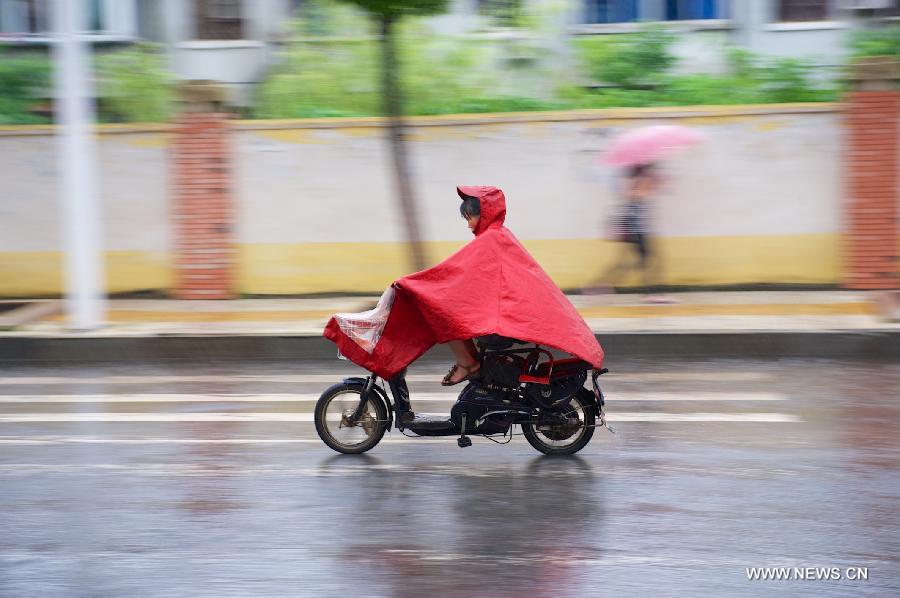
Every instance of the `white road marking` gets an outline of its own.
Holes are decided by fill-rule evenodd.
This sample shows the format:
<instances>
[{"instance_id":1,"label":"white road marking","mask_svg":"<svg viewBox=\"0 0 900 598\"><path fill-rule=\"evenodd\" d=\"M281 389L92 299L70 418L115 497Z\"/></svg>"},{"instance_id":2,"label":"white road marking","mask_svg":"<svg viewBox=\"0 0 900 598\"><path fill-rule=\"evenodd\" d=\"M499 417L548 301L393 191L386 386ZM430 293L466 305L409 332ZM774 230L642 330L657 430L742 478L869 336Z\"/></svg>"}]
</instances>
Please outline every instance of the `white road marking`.
<instances>
[{"instance_id":1,"label":"white road marking","mask_svg":"<svg viewBox=\"0 0 900 598\"><path fill-rule=\"evenodd\" d=\"M208 438L135 438L76 436L35 436L31 437L0 437L0 444L11 445L39 445L76 443L93 444L127 444L138 445L161 444L308 444L323 444L319 438L224 438L220 439ZM455 441L458 436L438 437L421 437L411 438L403 437L399 436L385 436L380 442L401 443L419 441Z\"/></svg>"},{"instance_id":2,"label":"white road marking","mask_svg":"<svg viewBox=\"0 0 900 598\"><path fill-rule=\"evenodd\" d=\"M249 375L236 374L204 375L115 375L92 377L68 377L56 376L0 377L0 385L92 385L115 384L160 384L183 383L220 383L273 382L285 383L322 382L339 383L350 374L335 373L330 374L266 375L257 374ZM416 379L440 381L441 375L435 374L430 376L420 375L406 377L411 381ZM351 375L355 377L364 376L364 373Z\"/></svg>"},{"instance_id":3,"label":"white road marking","mask_svg":"<svg viewBox=\"0 0 900 598\"><path fill-rule=\"evenodd\" d=\"M234 403L263 402L313 403L319 399L319 393L215 394L174 394L120 394L48 395L0 395L0 404L41 403ZM606 399L618 402L636 401L643 402L706 402L713 401L736 402L780 401L787 399L785 395L774 393L748 393L744 392L728 393L696 392L692 393L652 392L626 392L610 394ZM459 393L444 393L413 393L411 397L413 404L421 402L454 402Z\"/></svg>"},{"instance_id":4,"label":"white road marking","mask_svg":"<svg viewBox=\"0 0 900 598\"><path fill-rule=\"evenodd\" d=\"M77 385L128 384L215 383L219 384L228 383L264 382L279 383L339 383L344 377L357 376L366 376L365 371L352 374L284 374L278 375L248 374L196 375L117 375L86 377L40 376L12 376L0 377L0 385ZM772 374L764 372L743 372L739 371L711 372L693 372L677 371L673 372L617 373L611 372L600 379L618 382L685 381L715 382L767 381L775 378ZM405 378L410 382L439 382L444 372L430 374L410 374Z\"/></svg>"},{"instance_id":5,"label":"white road marking","mask_svg":"<svg viewBox=\"0 0 900 598\"><path fill-rule=\"evenodd\" d=\"M630 401L647 402L708 402L712 401L735 402L782 401L788 399L786 395L778 393L754 392L686 392L682 393L670 392L615 392L609 393L603 392L607 401L624 402Z\"/></svg>"},{"instance_id":6,"label":"white road marking","mask_svg":"<svg viewBox=\"0 0 900 598\"><path fill-rule=\"evenodd\" d=\"M313 413L272 412L196 413L100 413L13 413L0 415L0 423L48 423L71 422L256 422L299 422L308 423L313 421ZM609 422L655 422L664 423L687 422L754 422L777 423L797 423L803 421L799 416L781 413L676 413L654 412L621 412L607 414ZM425 414L436 416L445 416L448 414Z\"/></svg>"},{"instance_id":7,"label":"white road marking","mask_svg":"<svg viewBox=\"0 0 900 598\"><path fill-rule=\"evenodd\" d=\"M650 422L663 423L686 422L735 422L750 423L754 422L765 423L800 423L804 421L801 417L795 415L782 413L675 413L653 412L623 412L607 414L607 418L611 423L622 422Z\"/></svg>"}]
</instances>

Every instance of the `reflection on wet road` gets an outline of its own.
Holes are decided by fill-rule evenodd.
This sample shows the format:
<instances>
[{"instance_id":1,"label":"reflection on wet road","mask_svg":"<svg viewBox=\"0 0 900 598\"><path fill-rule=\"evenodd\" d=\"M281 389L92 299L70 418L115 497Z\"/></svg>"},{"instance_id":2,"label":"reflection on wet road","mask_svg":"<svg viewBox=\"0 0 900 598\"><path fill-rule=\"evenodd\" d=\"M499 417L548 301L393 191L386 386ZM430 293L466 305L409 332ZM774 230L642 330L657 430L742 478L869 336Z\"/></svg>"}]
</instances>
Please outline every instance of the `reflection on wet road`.
<instances>
[{"instance_id":1,"label":"reflection on wet road","mask_svg":"<svg viewBox=\"0 0 900 598\"><path fill-rule=\"evenodd\" d=\"M102 367L2 367L0 381L0 596L571 596L626 595L644 596L727 595L892 596L900 594L899 365L875 362L759 361L612 362L605 386L615 437L600 429L586 449L574 458L540 457L520 436L504 447L476 437L472 448L457 449L454 439L408 439L394 432L366 456L342 456L329 451L317 438L309 415L318 392L355 369L338 362L185 364ZM748 581L747 567L867 567L869 581L835 580ZM426 363L410 371L413 403L420 412L447 413L454 396L439 386L443 365Z\"/></svg>"}]
</instances>

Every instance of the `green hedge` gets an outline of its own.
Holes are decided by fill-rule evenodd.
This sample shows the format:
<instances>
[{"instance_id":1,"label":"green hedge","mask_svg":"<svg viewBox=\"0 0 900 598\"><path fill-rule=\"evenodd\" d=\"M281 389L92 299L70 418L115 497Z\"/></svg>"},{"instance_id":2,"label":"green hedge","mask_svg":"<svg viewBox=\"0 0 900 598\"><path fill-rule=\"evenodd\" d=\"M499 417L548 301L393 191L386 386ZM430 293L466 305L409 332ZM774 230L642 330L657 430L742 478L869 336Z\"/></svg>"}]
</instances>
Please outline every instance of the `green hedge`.
<instances>
[{"instance_id":1,"label":"green hedge","mask_svg":"<svg viewBox=\"0 0 900 598\"><path fill-rule=\"evenodd\" d=\"M99 117L102 122L167 122L174 112L174 89L175 79L168 69L162 47L154 44L140 43L125 49L98 55L96 59L96 72L98 80Z\"/></svg>"},{"instance_id":2,"label":"green hedge","mask_svg":"<svg viewBox=\"0 0 900 598\"><path fill-rule=\"evenodd\" d=\"M568 41L576 69L560 69L561 54L539 19L524 20L523 36L496 39L485 36L452 37L433 35L422 20L412 19L401 28L399 45L407 112L416 115L617 107L830 101L839 97L840 85L822 79L813 64L795 59L765 59L742 50L729 49L727 73L719 74L678 74L671 48L676 36L656 25L635 34L575 37ZM294 41L286 44L279 61L259 87L255 104L247 116L259 118L289 118L378 115L380 111L378 48L367 18L346 6L311 0L293 30ZM160 46L143 43L99 54L96 58L99 119L105 122L165 122L173 113L174 80ZM52 74L48 57L40 53L9 49L0 52L0 124L46 123L51 108ZM888 55L900 58L900 24L856 31L849 40L852 57Z\"/></svg>"},{"instance_id":3,"label":"green hedge","mask_svg":"<svg viewBox=\"0 0 900 598\"><path fill-rule=\"evenodd\" d=\"M729 50L728 72L721 74L678 74L673 71L677 61L670 50L676 36L657 26L635 34L573 38L570 42L577 68L570 72L554 72L559 57L547 51L549 44L538 37L513 40L460 39L428 35L412 28L401 37L401 78L406 96L406 111L413 115L617 107L830 101L836 99L839 86L816 77L816 66L797 59L763 59L741 50ZM260 118L295 118L325 116L363 116L379 114L377 46L373 40L312 39L290 43L276 67L262 85L252 116Z\"/></svg>"},{"instance_id":4,"label":"green hedge","mask_svg":"<svg viewBox=\"0 0 900 598\"><path fill-rule=\"evenodd\" d=\"M837 89L834 84L817 81L815 77L816 66L804 61L790 58L764 59L744 50L733 48L728 51L728 68L725 74L675 74L670 71L676 62L671 52L672 35L655 28L640 33L610 37L593 37L576 40L575 44L584 69L595 81L615 85L581 93L569 92L578 103L595 107L805 102L830 101L837 97Z\"/></svg>"},{"instance_id":5,"label":"green hedge","mask_svg":"<svg viewBox=\"0 0 900 598\"><path fill-rule=\"evenodd\" d=\"M25 53L0 55L0 124L40 124L48 121L46 114L49 110L48 99L51 95L52 84L50 64L46 57L40 54Z\"/></svg>"},{"instance_id":6,"label":"green hedge","mask_svg":"<svg viewBox=\"0 0 900 598\"><path fill-rule=\"evenodd\" d=\"M174 78L166 67L165 56L160 47L152 44L140 43L126 48L96 55L94 69L98 99L98 119L102 122L166 122L173 113ZM53 86L51 61L47 54L40 52L0 51L0 124L43 124L51 122Z\"/></svg>"},{"instance_id":7,"label":"green hedge","mask_svg":"<svg viewBox=\"0 0 900 598\"><path fill-rule=\"evenodd\" d=\"M866 29L853 34L850 45L854 57L881 56L891 56L900 59L900 24L892 24L892 25Z\"/></svg>"}]
</instances>

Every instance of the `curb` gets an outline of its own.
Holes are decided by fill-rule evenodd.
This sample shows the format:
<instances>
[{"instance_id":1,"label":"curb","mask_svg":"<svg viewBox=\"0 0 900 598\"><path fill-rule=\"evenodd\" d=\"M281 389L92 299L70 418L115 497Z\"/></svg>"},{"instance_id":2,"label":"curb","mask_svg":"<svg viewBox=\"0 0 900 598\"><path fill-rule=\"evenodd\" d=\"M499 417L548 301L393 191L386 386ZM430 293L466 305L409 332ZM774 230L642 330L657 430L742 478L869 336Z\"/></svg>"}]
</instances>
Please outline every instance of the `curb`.
<instances>
[{"instance_id":1,"label":"curb","mask_svg":"<svg viewBox=\"0 0 900 598\"><path fill-rule=\"evenodd\" d=\"M14 330L18 327L60 312L61 310L61 301L52 299L40 299L36 300L10 301L0 300L0 304L11 304L19 306L4 313L0 314L0 330Z\"/></svg>"},{"instance_id":2,"label":"curb","mask_svg":"<svg viewBox=\"0 0 900 598\"><path fill-rule=\"evenodd\" d=\"M335 346L321 336L274 335L181 335L159 336L76 336L60 337L10 336L0 337L0 362L66 361L71 362L123 362L135 360L279 359L335 359L337 354ZM597 336L608 357L746 357L767 358L792 357L869 358L900 356L900 329L838 331L658 332L611 333Z\"/></svg>"}]
</instances>

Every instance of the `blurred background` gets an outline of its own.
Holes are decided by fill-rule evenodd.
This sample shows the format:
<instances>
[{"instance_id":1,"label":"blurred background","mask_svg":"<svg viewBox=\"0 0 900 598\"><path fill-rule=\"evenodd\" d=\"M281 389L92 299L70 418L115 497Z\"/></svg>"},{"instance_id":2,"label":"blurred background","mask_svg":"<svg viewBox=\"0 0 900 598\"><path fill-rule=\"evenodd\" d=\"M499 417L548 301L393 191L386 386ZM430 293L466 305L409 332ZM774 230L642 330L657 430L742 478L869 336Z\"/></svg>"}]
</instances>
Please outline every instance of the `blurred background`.
<instances>
[{"instance_id":1,"label":"blurred background","mask_svg":"<svg viewBox=\"0 0 900 598\"><path fill-rule=\"evenodd\" d=\"M603 584L622 595L809 596L900 596L898 503L900 306L898 267L900 0L0 0L0 554L0 596L450 596L595 595ZM614 436L601 429L574 459L539 456L518 436L504 448L477 437L473 447L403 437L396 429L370 455L337 455L320 442L312 412L324 388L362 370L335 357L335 347L320 335L332 313L369 310L391 280L441 260L472 238L460 213L456 185L495 185L507 193L507 225L568 295L606 350L603 385ZM656 262L651 278L635 266L635 244L620 235L623 207L634 193L630 165L608 159L627 136L661 125L697 141L655 160L656 182L641 203ZM446 416L458 393L438 385L452 358L438 346L410 367L412 403L417 411ZM871 579L754 584L748 567L871 568ZM603 278L622 259L632 264L617 281Z\"/></svg>"},{"instance_id":2,"label":"blurred background","mask_svg":"<svg viewBox=\"0 0 900 598\"><path fill-rule=\"evenodd\" d=\"M457 212L456 184L492 184L505 190L510 204L507 224L566 291L589 287L620 251L609 228L622 200L624 170L603 164L601 157L612 139L630 129L664 122L696 128L706 141L662 163L665 183L652 205L651 226L662 262L657 284L668 289L780 286L896 288L896 207L858 194L853 177L862 172L890 195L898 170L876 138L896 114L896 95L868 120L852 120L853 95L873 78L853 75L856 61L880 60L883 87L896 90L896 62L900 46L900 4L895 0L460 0L417 2L343 2L327 0L92 0L83 2L81 43L90 50L88 87L98 123L95 144L102 289L112 294L207 298L345 293L378 294L394 278L444 258L470 237ZM3 192L0 222L0 297L54 297L64 293L64 241L54 120L52 1L0 0L0 169ZM855 238L878 234L879 262L847 254ZM642 283L635 272L616 284L622 290ZM885 160L868 160L868 148Z\"/></svg>"}]
</instances>

